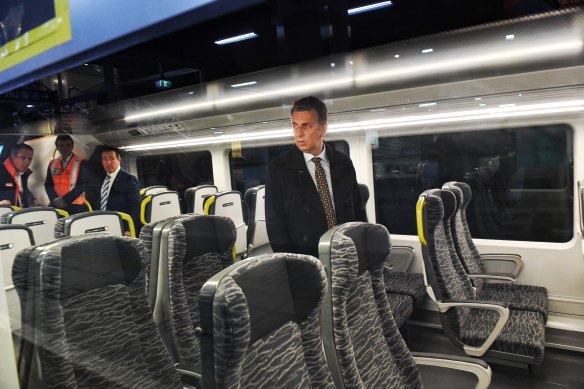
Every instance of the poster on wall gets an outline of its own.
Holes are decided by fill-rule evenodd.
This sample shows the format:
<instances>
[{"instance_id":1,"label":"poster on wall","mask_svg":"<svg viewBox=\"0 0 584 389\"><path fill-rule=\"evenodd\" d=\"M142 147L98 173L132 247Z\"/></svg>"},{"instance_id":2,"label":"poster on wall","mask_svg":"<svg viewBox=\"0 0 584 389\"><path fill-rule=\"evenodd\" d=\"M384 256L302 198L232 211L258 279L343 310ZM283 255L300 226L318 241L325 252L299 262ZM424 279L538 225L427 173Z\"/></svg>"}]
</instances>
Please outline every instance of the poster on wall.
<instances>
[{"instance_id":1,"label":"poster on wall","mask_svg":"<svg viewBox=\"0 0 584 389\"><path fill-rule=\"evenodd\" d=\"M68 0L1 0L0 5L0 71L7 69L47 50L70 40L71 36L71 27Z\"/></svg>"}]
</instances>

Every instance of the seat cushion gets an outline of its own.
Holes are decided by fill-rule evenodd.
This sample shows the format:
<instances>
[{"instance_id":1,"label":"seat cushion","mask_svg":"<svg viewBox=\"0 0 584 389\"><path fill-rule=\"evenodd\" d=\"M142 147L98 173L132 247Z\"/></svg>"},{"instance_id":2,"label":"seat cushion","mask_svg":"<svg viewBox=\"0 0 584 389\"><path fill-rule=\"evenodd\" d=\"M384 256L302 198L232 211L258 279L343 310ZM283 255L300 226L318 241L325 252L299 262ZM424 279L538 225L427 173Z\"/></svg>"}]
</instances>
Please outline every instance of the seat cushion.
<instances>
[{"instance_id":1,"label":"seat cushion","mask_svg":"<svg viewBox=\"0 0 584 389\"><path fill-rule=\"evenodd\" d=\"M535 364L543 362L545 335L545 325L543 317L540 313L528 311L510 311L509 319L500 334L491 346L490 350L498 351L521 355L535 358ZM488 336L500 316L494 311L473 309L464 317L461 332L461 341L466 344L473 346L480 346Z\"/></svg>"},{"instance_id":2,"label":"seat cushion","mask_svg":"<svg viewBox=\"0 0 584 389\"><path fill-rule=\"evenodd\" d=\"M395 323L398 328L402 326L413 312L413 300L411 296L396 294L388 293L387 296L393 316Z\"/></svg>"},{"instance_id":3,"label":"seat cushion","mask_svg":"<svg viewBox=\"0 0 584 389\"><path fill-rule=\"evenodd\" d=\"M541 313L544 319L544 324L547 320L548 306L548 296L546 288L528 285L513 284L505 283L485 283L481 289L477 297L479 300L498 301L506 303L510 309L525 311L531 311Z\"/></svg>"},{"instance_id":4,"label":"seat cushion","mask_svg":"<svg viewBox=\"0 0 584 389\"><path fill-rule=\"evenodd\" d=\"M411 296L413 300L414 304L419 304L426 296L426 289L424 284L423 275L420 273L392 272L388 267L384 267L383 275L387 292L393 294L399 294Z\"/></svg>"}]
</instances>

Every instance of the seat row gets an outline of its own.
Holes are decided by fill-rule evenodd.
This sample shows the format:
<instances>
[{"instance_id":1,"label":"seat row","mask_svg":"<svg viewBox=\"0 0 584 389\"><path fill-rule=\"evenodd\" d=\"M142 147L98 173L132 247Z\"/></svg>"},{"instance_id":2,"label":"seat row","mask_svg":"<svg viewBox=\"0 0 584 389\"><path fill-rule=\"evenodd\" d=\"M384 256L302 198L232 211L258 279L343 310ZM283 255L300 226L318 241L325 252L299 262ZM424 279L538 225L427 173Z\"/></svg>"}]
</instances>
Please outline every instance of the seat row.
<instances>
[{"instance_id":1,"label":"seat row","mask_svg":"<svg viewBox=\"0 0 584 389\"><path fill-rule=\"evenodd\" d=\"M391 251L390 237L385 227L367 223L350 223L333 228L322 237L319 249L321 261L309 256L281 253L264 255L233 263L233 247L236 240L234 223L226 217L182 215L144 226L140 240L103 234L70 237L20 251L16 258L12 273L23 311L23 336L18 366L22 387L104 388L108 387L179 388L186 384L208 388L258 388L291 387L339 388L422 387L418 365L428 364L472 371L478 378L477 388L488 387L491 371L484 362L461 358L450 360L429 355L411 355L400 335L391 312L383 272Z\"/></svg>"},{"instance_id":2,"label":"seat row","mask_svg":"<svg viewBox=\"0 0 584 389\"><path fill-rule=\"evenodd\" d=\"M502 254L481 256L473 242L466 218L466 208L472 197L471 188L464 182L448 182L440 189L430 189L421 194L417 206L418 235L421 244L428 290L438 309L445 334L453 343L467 354L509 364L539 364L543 361L545 341L545 327L548 311L548 294L544 287L519 284L515 283L523 262L518 256ZM489 273L485 264L486 259L511 263L511 273Z\"/></svg>"}]
</instances>

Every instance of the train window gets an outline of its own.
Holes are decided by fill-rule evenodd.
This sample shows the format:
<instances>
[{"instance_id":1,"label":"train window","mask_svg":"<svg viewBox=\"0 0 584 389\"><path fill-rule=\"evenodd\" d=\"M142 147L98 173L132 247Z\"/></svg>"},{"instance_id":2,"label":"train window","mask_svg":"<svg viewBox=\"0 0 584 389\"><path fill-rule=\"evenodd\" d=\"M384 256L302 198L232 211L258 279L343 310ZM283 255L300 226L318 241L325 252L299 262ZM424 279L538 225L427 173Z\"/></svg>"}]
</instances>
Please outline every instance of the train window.
<instances>
[{"instance_id":1,"label":"train window","mask_svg":"<svg viewBox=\"0 0 584 389\"><path fill-rule=\"evenodd\" d=\"M194 152L149 156L141 156L137 158L138 177L141 184L145 187L155 185L165 185L171 190L179 192L181 198L184 198L184 194L185 190L191 187L203 184L213 184L213 174L211 153L207 151L202 151L198 152Z\"/></svg>"},{"instance_id":2,"label":"train window","mask_svg":"<svg viewBox=\"0 0 584 389\"><path fill-rule=\"evenodd\" d=\"M248 189L255 186L265 184L265 178L267 174L270 161L280 155L288 151L292 146L289 144L284 145L250 148L242 148L240 156L234 158L230 152L229 158L232 188L243 193ZM327 145L331 145L337 150L349 155L349 144L345 141L327 141Z\"/></svg>"},{"instance_id":3,"label":"train window","mask_svg":"<svg viewBox=\"0 0 584 389\"><path fill-rule=\"evenodd\" d=\"M466 182L472 187L473 197L467 209L467 216L473 238L550 242L568 242L573 236L573 199L572 195L573 165L573 136L570 126L560 124L509 129L381 138L377 149L373 150L373 158L375 201L377 222L385 225L392 234L416 235L415 205L419 195L426 189L441 187L443 183L453 180Z\"/></svg>"}]
</instances>

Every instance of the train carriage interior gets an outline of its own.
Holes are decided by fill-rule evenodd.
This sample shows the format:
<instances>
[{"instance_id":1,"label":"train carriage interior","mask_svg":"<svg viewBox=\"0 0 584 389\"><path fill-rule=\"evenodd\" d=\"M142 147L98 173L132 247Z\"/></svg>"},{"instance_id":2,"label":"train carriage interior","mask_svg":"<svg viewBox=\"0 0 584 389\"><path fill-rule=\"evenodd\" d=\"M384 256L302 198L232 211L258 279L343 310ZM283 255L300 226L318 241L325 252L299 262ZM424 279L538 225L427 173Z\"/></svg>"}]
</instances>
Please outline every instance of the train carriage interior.
<instances>
[{"instance_id":1,"label":"train carriage interior","mask_svg":"<svg viewBox=\"0 0 584 389\"><path fill-rule=\"evenodd\" d=\"M582 0L303 1L271 0L171 2L164 7L153 1L106 2L91 7L64 0L10 0L0 6L0 160L9 159L13 145L25 143L35 150L28 185L33 197L32 207L0 206L0 388L373 388L584 388L584 9ZM328 107L326 145L351 157L368 220L331 227L320 239L319 257L272 251L266 228L266 179L270 161L295 146L289 112L295 99L310 95L320 97ZM88 183L103 174L101 155L104 146L120 149L122 169L137 177L141 189L140 216L96 209L86 200L86 211L75 216L52 206L44 184L50 159L60 156L54 142L61 133L72 136L75 154L85 159Z\"/></svg>"}]
</instances>

